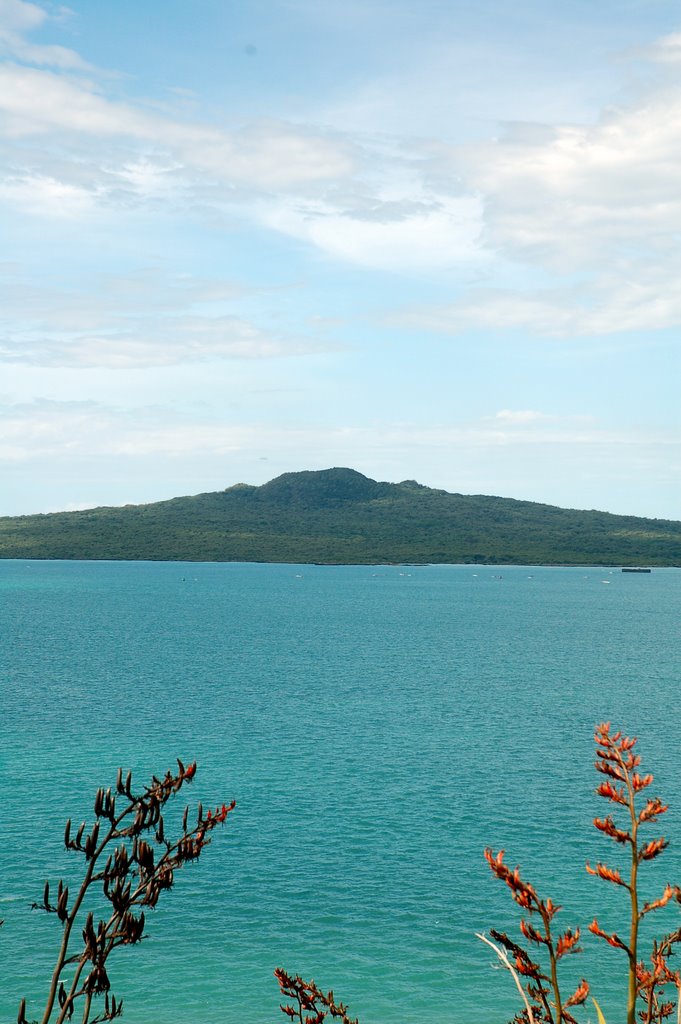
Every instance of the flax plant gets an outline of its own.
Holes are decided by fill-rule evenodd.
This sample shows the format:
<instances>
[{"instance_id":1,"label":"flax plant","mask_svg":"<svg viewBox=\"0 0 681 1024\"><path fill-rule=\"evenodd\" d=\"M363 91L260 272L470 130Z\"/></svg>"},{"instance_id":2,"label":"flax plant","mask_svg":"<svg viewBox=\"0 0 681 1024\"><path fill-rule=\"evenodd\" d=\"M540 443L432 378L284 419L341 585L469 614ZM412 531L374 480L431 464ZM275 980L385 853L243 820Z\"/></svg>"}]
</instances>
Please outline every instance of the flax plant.
<instances>
[{"instance_id":1,"label":"flax plant","mask_svg":"<svg viewBox=\"0 0 681 1024\"><path fill-rule=\"evenodd\" d=\"M344 1024L358 1024L357 1020L350 1017L346 1005L336 1002L333 991L325 993L312 981L306 982L298 975L292 976L282 969L278 967L274 973L279 983L281 993L288 1002L280 1005L281 1012L296 1024L321 1024L328 1015Z\"/></svg>"},{"instance_id":2,"label":"flax plant","mask_svg":"<svg viewBox=\"0 0 681 1024\"><path fill-rule=\"evenodd\" d=\"M618 827L612 814L594 820L595 827L614 841L629 849L629 868L628 881L618 870L600 862L594 867L586 865L587 872L626 890L629 894L630 912L629 936L626 942L616 934L603 931L596 918L589 926L590 931L613 947L624 951L628 961L627 1006L627 1024L635 1024L637 998L641 998L645 1006L640 1019L646 1024L664 1020L673 1012L674 1003L662 1001L661 992L665 985L673 983L679 988L679 973L670 971L667 961L681 937L681 931L673 932L660 941L655 941L651 958L652 971L638 961L639 933L641 922L646 915L663 907L673 899L678 901L681 894L679 887L667 884L659 899L641 904L639 889L639 870L644 863L656 859L669 844L663 836L643 843L639 834L641 826L654 823L669 809L658 797L649 798L639 811L636 797L653 783L653 774L641 775L638 771L642 757L634 751L637 740L611 731L609 722L597 726L595 737L597 759L594 767L607 778L597 788L596 793L613 805L624 809L625 827Z\"/></svg>"},{"instance_id":3,"label":"flax plant","mask_svg":"<svg viewBox=\"0 0 681 1024\"><path fill-rule=\"evenodd\" d=\"M611 813L594 821L595 828L629 851L628 876L624 877L618 868L599 862L593 867L587 863L587 872L627 891L630 909L628 940L603 930L595 918L588 927L589 931L626 955L628 964L627 981L627 1024L636 1024L637 1012L641 1024L663 1024L674 1012L675 1002L665 997L667 987L674 986L681 1024L681 971L672 970L668 961L681 941L681 928L653 941L649 967L639 960L639 931L643 918L673 901L681 903L681 888L668 883L657 899L643 903L639 891L639 872L642 865L657 858L669 844L663 836L643 842L640 836L641 826L656 823L669 807L656 797L650 798L639 808L636 797L653 783L653 774L639 774L641 758L634 750L637 740L612 731L609 723L602 723L595 729L596 757L595 768L607 778L596 788L596 793L624 812L626 819L622 828ZM558 909L550 899L541 900L533 887L521 879L519 869L511 870L503 861L503 850L495 855L489 848L484 854L494 875L510 887L515 902L538 922L536 928L529 920L521 919L520 930L532 947L543 951L549 967L544 967L521 946L503 933L490 930L491 937L504 948L494 947L502 962L513 973L516 983L523 979L525 1008L513 1018L519 1024L570 1024L574 1021L569 1008L584 1004L589 992L588 983L583 980L573 994L563 1003L558 978L558 963L565 954L578 952L579 929L569 929L554 940L552 923ZM600 1023L605 1024L600 1008L594 999Z\"/></svg>"},{"instance_id":4,"label":"flax plant","mask_svg":"<svg viewBox=\"0 0 681 1024\"><path fill-rule=\"evenodd\" d=\"M66 824L64 839L66 849L84 857L83 877L73 895L63 880L59 880L55 893L47 881L41 902L33 908L55 915L63 930L41 1024L61 1024L71 1021L77 1009L82 1024L101 1024L121 1016L123 1003L112 994L107 961L116 948L139 943L145 935L145 911L156 907L162 893L172 888L177 870L198 859L210 840L210 833L225 821L235 802L205 812L199 803L195 825L188 826L189 808L185 809L180 836L173 839L166 835L163 811L170 799L195 777L196 763L186 766L178 759L178 768L134 793L131 772L124 778L120 769L114 791L99 789L94 802L94 822L89 828L83 823L74 831L70 819ZM96 922L92 911L86 912L86 904L97 891L110 909ZM28 1024L25 999L19 1006L18 1024ZM104 996L98 1012L92 1017L94 998ZM81 930L82 942L77 941L77 930Z\"/></svg>"},{"instance_id":5,"label":"flax plant","mask_svg":"<svg viewBox=\"0 0 681 1024\"><path fill-rule=\"evenodd\" d=\"M568 928L560 934L555 931L554 919L561 908L555 905L550 898L542 900L532 885L522 880L518 867L512 870L503 862L504 850L495 855L491 849L485 849L485 857L494 875L506 884L511 891L513 899L529 916L520 920L520 932L536 951L531 955L524 947L510 939L506 933L491 929L490 934L510 955L515 973L523 979L528 998L524 1009L513 1018L517 1024L577 1024L569 1009L583 1004L589 993L588 983L583 978L578 987L568 998L564 999L560 989L558 963L564 956L582 951L579 946L580 930ZM543 950L548 967L542 965L537 955Z\"/></svg>"}]
</instances>

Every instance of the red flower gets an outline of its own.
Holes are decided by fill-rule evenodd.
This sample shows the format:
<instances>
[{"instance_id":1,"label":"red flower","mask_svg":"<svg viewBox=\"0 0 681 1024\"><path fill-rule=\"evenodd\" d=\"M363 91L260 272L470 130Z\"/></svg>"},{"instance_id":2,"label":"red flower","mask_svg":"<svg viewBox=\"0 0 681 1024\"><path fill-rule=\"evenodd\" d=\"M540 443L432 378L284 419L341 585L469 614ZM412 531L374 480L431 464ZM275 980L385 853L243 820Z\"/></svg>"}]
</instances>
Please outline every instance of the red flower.
<instances>
[{"instance_id":1,"label":"red flower","mask_svg":"<svg viewBox=\"0 0 681 1024\"><path fill-rule=\"evenodd\" d=\"M640 860L649 860L653 859L661 853L668 845L668 841L663 837L650 841L643 849L639 851L639 856Z\"/></svg>"},{"instance_id":2,"label":"red flower","mask_svg":"<svg viewBox=\"0 0 681 1024\"><path fill-rule=\"evenodd\" d=\"M569 928L564 934L559 937L556 947L556 959L560 959L564 955L570 952L577 952L576 945L579 940L580 934L579 928L573 933Z\"/></svg>"},{"instance_id":3,"label":"red flower","mask_svg":"<svg viewBox=\"0 0 681 1024\"><path fill-rule=\"evenodd\" d=\"M597 863L595 870L587 862L586 869L589 874L597 876L629 889L629 886L622 878L618 870L609 868L605 864Z\"/></svg>"},{"instance_id":4,"label":"red flower","mask_svg":"<svg viewBox=\"0 0 681 1024\"><path fill-rule=\"evenodd\" d=\"M596 793L618 804L626 806L627 804L627 800L622 789L614 786L609 782L604 782L599 785L596 790Z\"/></svg>"},{"instance_id":5,"label":"red flower","mask_svg":"<svg viewBox=\"0 0 681 1024\"><path fill-rule=\"evenodd\" d=\"M547 939L542 935L531 925L522 918L519 925L521 931L526 938L536 943L547 943Z\"/></svg>"},{"instance_id":6,"label":"red flower","mask_svg":"<svg viewBox=\"0 0 681 1024\"><path fill-rule=\"evenodd\" d=\"M660 814L665 813L668 809L668 805L663 805L659 798L654 798L648 800L645 806L639 814L639 823L646 821L654 822Z\"/></svg>"},{"instance_id":7,"label":"red flower","mask_svg":"<svg viewBox=\"0 0 681 1024\"><path fill-rule=\"evenodd\" d=\"M619 938L615 933L609 935L600 928L596 919L588 926L588 930L595 935L602 938L612 946L616 948L619 948L628 952L628 948Z\"/></svg>"},{"instance_id":8,"label":"red flower","mask_svg":"<svg viewBox=\"0 0 681 1024\"><path fill-rule=\"evenodd\" d=\"M589 983L584 979L582 979L576 991L569 998L564 1005L567 1006L573 1006L580 1005L584 1003L589 993Z\"/></svg>"},{"instance_id":9,"label":"red flower","mask_svg":"<svg viewBox=\"0 0 681 1024\"><path fill-rule=\"evenodd\" d=\"M650 903L646 903L641 911L642 915L649 913L649 912L660 908L666 905L673 896L678 898L681 894L681 891L678 886L673 886L667 884L663 893L660 898Z\"/></svg>"},{"instance_id":10,"label":"red flower","mask_svg":"<svg viewBox=\"0 0 681 1024\"><path fill-rule=\"evenodd\" d=\"M608 815L605 819L594 818L593 823L595 827L609 836L619 843L631 842L631 835L626 831L617 828L612 816Z\"/></svg>"},{"instance_id":11,"label":"red flower","mask_svg":"<svg viewBox=\"0 0 681 1024\"><path fill-rule=\"evenodd\" d=\"M637 792L651 784L653 780L653 774L648 774L642 777L636 771L632 776L631 780L633 788Z\"/></svg>"}]
</instances>

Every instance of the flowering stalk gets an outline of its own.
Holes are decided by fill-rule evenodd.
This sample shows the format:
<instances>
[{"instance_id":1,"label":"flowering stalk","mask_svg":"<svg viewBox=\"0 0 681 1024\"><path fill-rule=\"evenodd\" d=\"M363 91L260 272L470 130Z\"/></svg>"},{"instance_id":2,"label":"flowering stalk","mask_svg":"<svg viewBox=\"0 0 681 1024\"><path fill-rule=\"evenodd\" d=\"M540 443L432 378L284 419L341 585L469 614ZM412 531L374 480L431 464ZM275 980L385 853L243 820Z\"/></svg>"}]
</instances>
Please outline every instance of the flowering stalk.
<instances>
[{"instance_id":1,"label":"flowering stalk","mask_svg":"<svg viewBox=\"0 0 681 1024\"><path fill-rule=\"evenodd\" d=\"M358 1024L357 1019L350 1018L346 1006L342 1003L336 1003L333 992L324 993L313 981L306 982L298 975L292 977L281 968L277 968L274 973L279 983L281 993L288 1002L280 1005L281 1012L298 1024L321 1024L328 1015L341 1021L341 1024Z\"/></svg>"},{"instance_id":2,"label":"flowering stalk","mask_svg":"<svg viewBox=\"0 0 681 1024\"><path fill-rule=\"evenodd\" d=\"M55 899L46 881L42 902L33 907L55 915L62 925L62 936L41 1024L61 1024L72 1019L76 1004L80 1000L82 1024L101 1024L121 1016L122 1003L112 995L107 966L109 955L119 946L137 944L144 936L146 908L155 908L162 892L172 887L176 871L189 861L198 859L214 828L223 823L235 805L234 801L204 814L199 803L195 827L188 827L188 807L184 813L181 835L176 840L167 839L162 811L170 799L195 777L196 763L185 767L179 759L177 773L167 772L163 779L154 778L140 793L133 793L131 772L125 779L119 769L115 790L97 790L94 806L95 821L90 830L82 823L74 836L70 819L66 824L64 839L66 849L81 854L85 860L84 875L74 898L69 901L69 888L59 879ZM87 896L98 886L111 907L110 917L95 922L92 912L87 914L82 932L83 943L77 952L71 952L74 928ZM103 1010L91 1020L93 998L104 995ZM26 1024L26 1001L21 1001L17 1024Z\"/></svg>"},{"instance_id":3,"label":"flowering stalk","mask_svg":"<svg viewBox=\"0 0 681 1024\"><path fill-rule=\"evenodd\" d=\"M650 968L646 968L642 962L637 963L637 987L639 998L643 1001L644 1009L638 1013L644 1024L661 1021L671 1016L674 1010L674 1002L664 998L665 985L673 985L678 993L681 986L681 972L670 970L668 960L673 951L673 947L681 941L681 928L658 942L654 940Z\"/></svg>"},{"instance_id":4,"label":"flowering stalk","mask_svg":"<svg viewBox=\"0 0 681 1024\"><path fill-rule=\"evenodd\" d=\"M636 800L638 794L653 782L653 774L641 775L638 771L642 758L633 752L637 740L610 730L610 722L597 726L595 734L597 760L594 767L607 778L598 786L596 793L617 807L623 807L628 813L628 828L619 828L611 814L594 820L595 827L617 843L630 849L628 882L617 869L598 862L595 867L585 865L588 872L624 889L629 893L630 909L629 939L627 943L616 934L603 931L595 918L589 928L591 932L625 953L628 959L627 1024L636 1024L636 999L641 996L646 1006L643 1024L652 1024L665 1018L671 1011L658 997L659 986L675 980L676 974L668 971L665 965L675 943L679 941L677 932L654 946L652 972L646 970L638 960L638 944L640 923L645 915L664 906L673 898L679 899L681 892L678 886L667 885L658 899L640 906L638 886L640 865L658 857L669 844L663 836L643 844L639 840L639 831L642 825L655 822L669 808L657 798L648 798L642 809L638 810Z\"/></svg>"},{"instance_id":5,"label":"flowering stalk","mask_svg":"<svg viewBox=\"0 0 681 1024\"><path fill-rule=\"evenodd\" d=\"M490 929L491 936L510 953L515 971L524 979L531 1006L520 1012L514 1019L519 1024L534 1020L539 1024L577 1024L569 1009L583 1004L589 993L588 983L583 979L569 999L563 1000L560 989L558 974L558 963L565 955L582 951L578 945L580 929L568 929L561 934L555 935L552 929L554 919L560 908L549 899L541 900L533 886L521 879L519 868L512 870L503 862L504 850L495 855L489 847L485 852L485 857L494 875L508 886L516 903L531 916L535 915L536 927L528 920L521 918L520 930L527 941L545 950L549 964L548 975L526 950L503 933Z\"/></svg>"}]
</instances>

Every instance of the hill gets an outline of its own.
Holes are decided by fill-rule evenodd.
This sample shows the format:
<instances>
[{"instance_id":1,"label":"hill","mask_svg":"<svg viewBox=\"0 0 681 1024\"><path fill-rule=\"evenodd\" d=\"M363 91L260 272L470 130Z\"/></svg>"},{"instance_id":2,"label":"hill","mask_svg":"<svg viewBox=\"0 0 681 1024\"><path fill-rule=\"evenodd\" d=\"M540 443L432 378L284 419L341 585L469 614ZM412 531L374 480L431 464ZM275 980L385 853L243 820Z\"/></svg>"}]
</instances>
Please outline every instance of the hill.
<instances>
[{"instance_id":1,"label":"hill","mask_svg":"<svg viewBox=\"0 0 681 1024\"><path fill-rule=\"evenodd\" d=\"M225 490L137 506L105 507L82 511L0 518L0 558L14 558L297 562L304 563L443 563L619 565L681 566L681 523L567 509L542 504L490 496L453 494L408 481L396 484L376 482L351 469L336 468L317 472L287 473L259 487L239 483Z\"/></svg>"}]
</instances>

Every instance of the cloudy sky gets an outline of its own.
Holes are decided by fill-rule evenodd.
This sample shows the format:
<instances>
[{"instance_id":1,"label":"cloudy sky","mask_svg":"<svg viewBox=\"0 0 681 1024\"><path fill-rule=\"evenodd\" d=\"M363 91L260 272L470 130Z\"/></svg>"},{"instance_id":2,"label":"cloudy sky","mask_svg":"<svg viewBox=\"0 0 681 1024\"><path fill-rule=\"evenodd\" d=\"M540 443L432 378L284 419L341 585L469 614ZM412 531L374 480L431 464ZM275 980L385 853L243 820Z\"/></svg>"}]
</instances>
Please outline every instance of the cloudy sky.
<instances>
[{"instance_id":1,"label":"cloudy sky","mask_svg":"<svg viewBox=\"0 0 681 1024\"><path fill-rule=\"evenodd\" d=\"M70 4L0 0L0 515L154 500L268 480L284 471L349 466L380 480L416 479L431 486L655 517L681 518L681 353L681 12L675 0L367 0L71 0Z\"/></svg>"}]
</instances>

